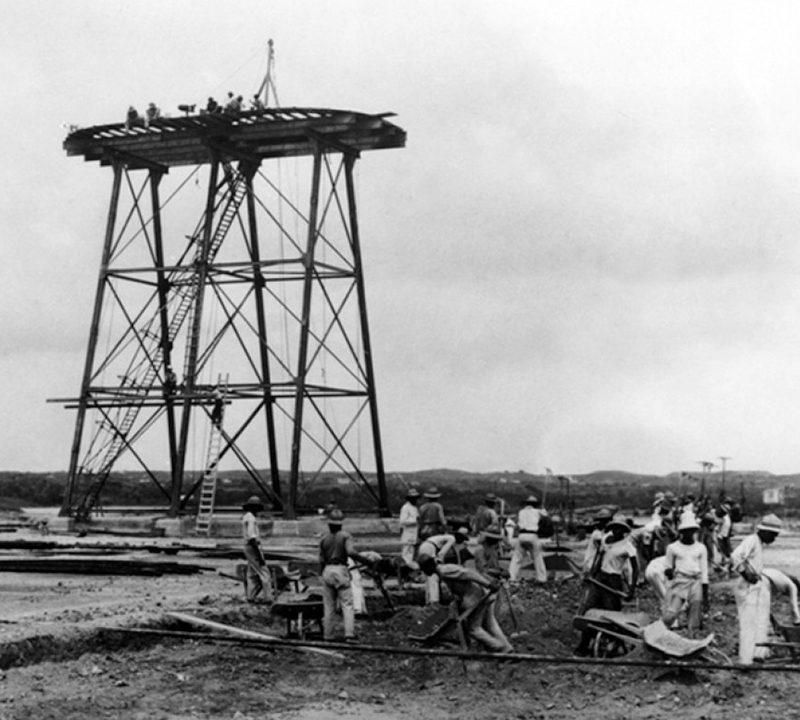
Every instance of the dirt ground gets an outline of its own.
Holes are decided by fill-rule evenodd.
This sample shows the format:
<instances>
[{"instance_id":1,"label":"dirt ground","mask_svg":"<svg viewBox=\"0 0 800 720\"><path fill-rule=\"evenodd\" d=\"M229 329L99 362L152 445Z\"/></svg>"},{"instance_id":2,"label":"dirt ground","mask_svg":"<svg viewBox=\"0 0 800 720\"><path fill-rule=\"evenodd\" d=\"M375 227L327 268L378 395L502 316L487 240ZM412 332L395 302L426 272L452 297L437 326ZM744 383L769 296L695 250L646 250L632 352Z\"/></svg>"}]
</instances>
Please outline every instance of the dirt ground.
<instances>
[{"instance_id":1,"label":"dirt ground","mask_svg":"<svg viewBox=\"0 0 800 720\"><path fill-rule=\"evenodd\" d=\"M176 610L236 626L282 636L286 630L283 619L271 617L268 607L245 604L241 585L215 571L234 574L237 560L207 560L189 556L185 560L212 568L198 575L166 575L158 578L62 576L3 573L0 580L0 660L0 720L28 719L93 720L101 718L243 720L274 718L281 720L451 718L488 720L494 718L686 718L800 718L795 694L800 678L797 672L739 672L730 670L666 671L660 668L394 655L348 649L332 659L281 647L267 649L102 630L129 627L180 628L164 614ZM565 578L539 587L527 582L499 604L499 618L518 652L568 660L579 637L571 625L581 590L577 578ZM399 604L397 613L387 618L385 601L373 591L368 599L372 617L358 619L358 636L363 645L394 648L415 647L407 635L431 627L445 610ZM712 586L712 609L705 628L714 634L715 658L736 656L736 620L729 580L717 579ZM799 537L782 536L767 563L797 573ZM652 591L643 587L635 604L626 607L657 614ZM789 618L785 601L775 599L773 608L782 620ZM626 659L656 656L629 654Z\"/></svg>"}]
</instances>

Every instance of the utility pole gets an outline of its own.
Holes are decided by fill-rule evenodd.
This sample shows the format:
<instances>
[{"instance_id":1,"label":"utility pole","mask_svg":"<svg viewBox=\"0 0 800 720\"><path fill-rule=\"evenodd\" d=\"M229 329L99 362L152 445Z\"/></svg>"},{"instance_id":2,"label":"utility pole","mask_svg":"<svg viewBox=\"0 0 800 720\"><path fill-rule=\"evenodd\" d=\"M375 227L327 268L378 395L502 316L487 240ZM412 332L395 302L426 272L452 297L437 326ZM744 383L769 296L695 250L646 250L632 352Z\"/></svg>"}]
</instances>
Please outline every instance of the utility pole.
<instances>
[{"instance_id":1,"label":"utility pole","mask_svg":"<svg viewBox=\"0 0 800 720\"><path fill-rule=\"evenodd\" d=\"M722 462L722 468L721 491L721 495L725 493L726 469L726 462L733 458L726 456L719 456L719 458Z\"/></svg>"}]
</instances>

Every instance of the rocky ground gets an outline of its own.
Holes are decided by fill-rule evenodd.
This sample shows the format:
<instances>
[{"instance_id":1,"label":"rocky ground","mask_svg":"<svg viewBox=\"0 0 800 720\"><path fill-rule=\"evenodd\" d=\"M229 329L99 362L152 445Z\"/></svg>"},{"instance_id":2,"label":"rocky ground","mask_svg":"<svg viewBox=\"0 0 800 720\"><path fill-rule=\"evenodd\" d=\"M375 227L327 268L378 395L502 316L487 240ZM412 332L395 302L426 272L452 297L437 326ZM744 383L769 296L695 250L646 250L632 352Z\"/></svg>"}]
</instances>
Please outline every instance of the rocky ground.
<instances>
[{"instance_id":1,"label":"rocky ground","mask_svg":"<svg viewBox=\"0 0 800 720\"><path fill-rule=\"evenodd\" d=\"M554 658L537 662L402 655L346 649L336 658L312 655L289 648L259 648L103 630L130 627L181 628L165 614L174 610L244 628L283 636L284 620L270 616L269 608L245 604L240 584L218 573L235 574L236 559L212 561L208 571L196 576L126 577L45 576L4 573L0 579L0 690L0 720L31 718L67 720L107 718L240 720L262 718L313 720L325 718L476 718L687 718L800 718L796 698L797 672L716 670L678 671L654 667L572 664L577 635L572 623L581 590L578 579L568 577L540 587L527 583L499 603L500 620L519 653ZM391 617L380 594L370 593L370 616L357 621L360 641L369 647L416 648L407 636L433 627L443 611L410 604L399 605ZM714 660L735 656L736 630L735 609L729 581L718 577L712 587L712 607L705 630L714 633ZM655 600L646 588L629 608L655 614ZM772 559L796 562L796 538L777 551ZM625 655L626 659L662 659L645 650ZM785 603L776 600L775 613L785 621L789 616Z\"/></svg>"}]
</instances>

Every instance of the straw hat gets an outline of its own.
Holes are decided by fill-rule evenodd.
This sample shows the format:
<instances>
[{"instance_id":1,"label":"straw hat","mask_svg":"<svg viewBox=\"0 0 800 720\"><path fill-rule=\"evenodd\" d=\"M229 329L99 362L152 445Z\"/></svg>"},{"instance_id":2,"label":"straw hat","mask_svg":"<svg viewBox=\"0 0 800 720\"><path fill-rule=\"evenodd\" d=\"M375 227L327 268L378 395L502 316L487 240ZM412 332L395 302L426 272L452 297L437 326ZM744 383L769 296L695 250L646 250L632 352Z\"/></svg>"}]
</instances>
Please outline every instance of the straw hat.
<instances>
[{"instance_id":1,"label":"straw hat","mask_svg":"<svg viewBox=\"0 0 800 720\"><path fill-rule=\"evenodd\" d=\"M420 494L417 489L413 488L411 488L406 492L405 497L408 498L419 498Z\"/></svg>"},{"instance_id":2,"label":"straw hat","mask_svg":"<svg viewBox=\"0 0 800 720\"><path fill-rule=\"evenodd\" d=\"M682 518L678 526L678 531L691 530L699 530L700 527L696 521L695 517L689 515Z\"/></svg>"},{"instance_id":3,"label":"straw hat","mask_svg":"<svg viewBox=\"0 0 800 720\"><path fill-rule=\"evenodd\" d=\"M248 510L263 511L264 507L263 503L257 495L252 495L248 500L243 503L242 507L244 510Z\"/></svg>"},{"instance_id":4,"label":"straw hat","mask_svg":"<svg viewBox=\"0 0 800 720\"><path fill-rule=\"evenodd\" d=\"M438 499L442 495L435 486L424 493L424 497L430 499Z\"/></svg>"},{"instance_id":5,"label":"straw hat","mask_svg":"<svg viewBox=\"0 0 800 720\"><path fill-rule=\"evenodd\" d=\"M329 525L342 525L344 518L344 514L341 509L337 508L333 508L328 514L327 521Z\"/></svg>"},{"instance_id":6,"label":"straw hat","mask_svg":"<svg viewBox=\"0 0 800 720\"><path fill-rule=\"evenodd\" d=\"M621 514L613 516L606 527L610 531L614 526L619 527L623 529L627 532L629 532L631 528L627 521L627 518Z\"/></svg>"},{"instance_id":7,"label":"straw hat","mask_svg":"<svg viewBox=\"0 0 800 720\"><path fill-rule=\"evenodd\" d=\"M530 494L524 501L524 504L538 505L540 501L539 502L539 498L534 494Z\"/></svg>"},{"instance_id":8,"label":"straw hat","mask_svg":"<svg viewBox=\"0 0 800 720\"><path fill-rule=\"evenodd\" d=\"M774 514L768 514L762 518L756 529L758 531L763 531L771 533L778 534L781 532L783 524L781 520Z\"/></svg>"}]
</instances>

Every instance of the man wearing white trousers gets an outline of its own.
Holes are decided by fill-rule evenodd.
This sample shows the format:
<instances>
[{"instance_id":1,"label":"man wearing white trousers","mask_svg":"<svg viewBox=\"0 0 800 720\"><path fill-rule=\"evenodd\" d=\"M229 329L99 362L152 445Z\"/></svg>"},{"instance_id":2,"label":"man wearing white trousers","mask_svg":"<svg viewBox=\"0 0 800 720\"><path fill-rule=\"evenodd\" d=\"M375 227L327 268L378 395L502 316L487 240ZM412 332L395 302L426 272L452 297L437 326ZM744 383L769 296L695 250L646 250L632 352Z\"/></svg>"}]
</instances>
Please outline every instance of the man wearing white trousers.
<instances>
[{"instance_id":1,"label":"man wearing white trousers","mask_svg":"<svg viewBox=\"0 0 800 720\"><path fill-rule=\"evenodd\" d=\"M782 528L782 522L775 514L769 514L763 518L756 528L756 532L744 538L731 555L731 566L734 572L739 574L734 590L739 622L739 662L743 665L751 665L755 660L764 661L769 655L769 648L757 645L768 640L770 617L770 606L771 596L769 580L762 576L764 566L763 551L765 546L773 543Z\"/></svg>"},{"instance_id":2,"label":"man wearing white trousers","mask_svg":"<svg viewBox=\"0 0 800 720\"><path fill-rule=\"evenodd\" d=\"M531 494L524 502L523 508L518 512L517 532L509 567L509 575L511 582L518 582L523 561L529 556L533 561L537 583L545 583L547 579L547 572L544 560L541 540L538 535L540 519L544 513L539 508L539 500L537 496Z\"/></svg>"}]
</instances>

